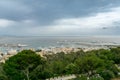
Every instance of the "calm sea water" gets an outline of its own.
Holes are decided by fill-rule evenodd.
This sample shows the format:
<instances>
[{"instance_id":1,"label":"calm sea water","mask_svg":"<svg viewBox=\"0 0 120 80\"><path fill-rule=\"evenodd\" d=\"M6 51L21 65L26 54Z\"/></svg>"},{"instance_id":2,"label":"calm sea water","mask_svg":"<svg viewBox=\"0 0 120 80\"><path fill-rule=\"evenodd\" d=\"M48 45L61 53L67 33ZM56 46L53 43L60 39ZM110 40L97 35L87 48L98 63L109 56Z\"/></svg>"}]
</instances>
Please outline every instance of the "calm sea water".
<instances>
[{"instance_id":1,"label":"calm sea water","mask_svg":"<svg viewBox=\"0 0 120 80\"><path fill-rule=\"evenodd\" d=\"M99 37L79 37L81 36L73 37L67 37L69 36L65 37L52 37L48 36L50 37L0 37L0 44L23 44L28 45L29 48L37 48L35 49L42 48L57 47L82 47L86 45L87 44L98 44L96 45L101 44L111 44L109 43L116 44L120 44L120 37L116 36L115 38L115 36L107 37L106 36L102 37L103 36ZM0 47L2 47L1 45Z\"/></svg>"}]
</instances>

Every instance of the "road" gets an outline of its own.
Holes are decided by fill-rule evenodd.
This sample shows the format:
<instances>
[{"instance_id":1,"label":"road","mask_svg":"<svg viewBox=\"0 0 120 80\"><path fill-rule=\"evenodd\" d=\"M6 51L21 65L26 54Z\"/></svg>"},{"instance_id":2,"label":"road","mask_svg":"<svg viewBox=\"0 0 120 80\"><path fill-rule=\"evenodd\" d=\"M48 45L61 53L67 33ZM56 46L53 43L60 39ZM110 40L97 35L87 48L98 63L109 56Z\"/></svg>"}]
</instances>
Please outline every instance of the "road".
<instances>
[{"instance_id":1,"label":"road","mask_svg":"<svg viewBox=\"0 0 120 80\"><path fill-rule=\"evenodd\" d=\"M74 75L70 75L68 76L61 76L53 78L47 79L45 80L67 80L72 79L77 77Z\"/></svg>"}]
</instances>

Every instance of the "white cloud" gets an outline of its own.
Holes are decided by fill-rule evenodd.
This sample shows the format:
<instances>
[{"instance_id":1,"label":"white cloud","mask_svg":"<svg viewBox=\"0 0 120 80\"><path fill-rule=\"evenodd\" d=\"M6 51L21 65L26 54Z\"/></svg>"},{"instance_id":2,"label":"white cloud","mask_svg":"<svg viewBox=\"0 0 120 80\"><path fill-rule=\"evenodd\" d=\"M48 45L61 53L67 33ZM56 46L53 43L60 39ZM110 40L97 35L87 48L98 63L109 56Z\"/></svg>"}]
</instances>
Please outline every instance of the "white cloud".
<instances>
[{"instance_id":1,"label":"white cloud","mask_svg":"<svg viewBox=\"0 0 120 80\"><path fill-rule=\"evenodd\" d=\"M53 26L50 28L56 31L56 32L59 31L63 31L61 32L66 31L76 30L80 29L78 30L83 31L93 30L100 29L104 27L111 28L114 24L115 26L114 22L119 22L120 20L120 7L115 8L110 9L110 11L108 12L96 13L98 14L87 17L82 17L82 18L80 17L76 18L62 19L57 20L54 22L54 26Z\"/></svg>"},{"instance_id":2,"label":"white cloud","mask_svg":"<svg viewBox=\"0 0 120 80\"><path fill-rule=\"evenodd\" d=\"M15 22L11 20L4 19L0 19L0 27L8 27L14 24Z\"/></svg>"},{"instance_id":3,"label":"white cloud","mask_svg":"<svg viewBox=\"0 0 120 80\"><path fill-rule=\"evenodd\" d=\"M41 26L37 21L29 19L19 21L15 21L4 19L0 19L0 28L5 28L10 27L12 32L12 30L13 30L17 32L23 32L19 34L41 35L69 35L74 34L72 35L76 34L78 35L85 34L107 34L108 33L112 34L114 32L115 34L115 31L112 30L115 25L119 25L114 22L120 22L120 7L116 7L118 8L112 8L108 11L110 12L105 12L97 13L94 15L93 15L86 17L71 18L63 19L65 18L56 20L52 23L51 23L52 25L45 26ZM102 31L101 31L103 27L105 27L110 30Z\"/></svg>"},{"instance_id":4,"label":"white cloud","mask_svg":"<svg viewBox=\"0 0 120 80\"><path fill-rule=\"evenodd\" d=\"M10 28L17 27L22 27L20 28L24 27L23 28L32 26L32 27L37 23L33 20L29 20L29 19L18 21L5 19L0 19L0 27L5 27L3 28L12 27Z\"/></svg>"},{"instance_id":5,"label":"white cloud","mask_svg":"<svg viewBox=\"0 0 120 80\"><path fill-rule=\"evenodd\" d=\"M37 27L29 28L28 31L30 34L32 31L32 34L36 34L40 35L38 34L51 35L69 35L74 34L72 35L77 34L77 35L86 34L111 34L116 31L111 30L113 29L113 26L114 28L116 24L113 22L120 22L120 7L116 7L118 8L111 8L109 12L105 12L97 13L96 15L92 15L88 17L83 17L73 18L63 19L65 18L56 20L53 23L53 25L50 25L42 27L40 26L41 27ZM104 31L106 30L101 31L104 28L108 30ZM30 21L26 21L24 22L28 22Z\"/></svg>"}]
</instances>

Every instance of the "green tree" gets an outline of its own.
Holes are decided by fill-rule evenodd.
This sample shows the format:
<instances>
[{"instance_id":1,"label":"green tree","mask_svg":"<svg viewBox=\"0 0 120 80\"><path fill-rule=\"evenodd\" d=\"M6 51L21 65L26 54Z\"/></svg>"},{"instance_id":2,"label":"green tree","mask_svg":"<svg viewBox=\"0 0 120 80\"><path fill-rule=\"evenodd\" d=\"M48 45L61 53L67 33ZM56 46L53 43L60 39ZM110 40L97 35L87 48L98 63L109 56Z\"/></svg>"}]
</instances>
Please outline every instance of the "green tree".
<instances>
[{"instance_id":1,"label":"green tree","mask_svg":"<svg viewBox=\"0 0 120 80\"><path fill-rule=\"evenodd\" d=\"M8 80L7 76L6 76L4 71L3 68L3 64L0 64L0 80Z\"/></svg>"},{"instance_id":2,"label":"green tree","mask_svg":"<svg viewBox=\"0 0 120 80\"><path fill-rule=\"evenodd\" d=\"M7 77L8 75L9 80L21 80L25 79L26 80L30 80L31 75L30 75L33 70L34 72L34 70L38 65L43 64L44 64L44 62L41 57L34 52L30 50L24 50L18 53L18 54L14 56L9 58L5 63L3 67L5 72L6 72Z\"/></svg>"},{"instance_id":3,"label":"green tree","mask_svg":"<svg viewBox=\"0 0 120 80\"><path fill-rule=\"evenodd\" d=\"M75 74L77 71L77 66L75 64L71 63L69 64L65 67L65 70L68 75L69 74Z\"/></svg>"},{"instance_id":4,"label":"green tree","mask_svg":"<svg viewBox=\"0 0 120 80\"><path fill-rule=\"evenodd\" d=\"M106 80L112 80L110 79L115 77L115 76L113 72L109 70L103 70L99 73L100 75L100 76L104 78Z\"/></svg>"},{"instance_id":5,"label":"green tree","mask_svg":"<svg viewBox=\"0 0 120 80\"><path fill-rule=\"evenodd\" d=\"M96 70L101 67L104 67L104 61L101 59L93 55L94 56L85 56L82 58L77 59L76 62L76 63L79 68L79 73L86 73L89 75L87 76L91 76L95 74L96 74Z\"/></svg>"}]
</instances>

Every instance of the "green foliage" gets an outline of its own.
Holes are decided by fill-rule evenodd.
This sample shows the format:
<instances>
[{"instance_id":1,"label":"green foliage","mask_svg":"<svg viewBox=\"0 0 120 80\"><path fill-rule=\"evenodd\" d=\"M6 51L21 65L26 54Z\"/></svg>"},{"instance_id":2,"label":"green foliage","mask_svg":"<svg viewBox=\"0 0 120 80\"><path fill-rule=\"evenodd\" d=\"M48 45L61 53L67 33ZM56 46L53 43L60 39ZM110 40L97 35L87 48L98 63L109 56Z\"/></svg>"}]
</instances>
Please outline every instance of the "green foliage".
<instances>
[{"instance_id":1,"label":"green foliage","mask_svg":"<svg viewBox=\"0 0 120 80\"><path fill-rule=\"evenodd\" d=\"M3 68L3 64L0 64L0 80L8 80L7 76L6 76L4 71Z\"/></svg>"},{"instance_id":2,"label":"green foliage","mask_svg":"<svg viewBox=\"0 0 120 80\"><path fill-rule=\"evenodd\" d=\"M82 58L78 58L76 61L77 66L79 67L79 71L81 71L78 73L87 73L89 77L90 76L92 75L95 74L96 71L95 70L99 68L104 66L104 61L101 59L95 56L86 56Z\"/></svg>"},{"instance_id":3,"label":"green foliage","mask_svg":"<svg viewBox=\"0 0 120 80\"><path fill-rule=\"evenodd\" d=\"M88 51L89 52L83 52L82 50L77 52L71 52L67 54L66 54L63 52L55 54L50 55L46 55L45 58L43 58L38 55L34 52L30 50L24 50L16 55L8 59L4 65L3 63L3 67L4 68L0 67L0 80L8 80L6 79L13 80L43 80L48 79L52 77L54 77L71 74L80 75L75 79L72 80L87 80L88 77L89 79L90 80L110 80L115 77L118 76L119 70L117 66L114 65L120 65L120 48L112 48L107 50L104 49ZM98 75L100 76L95 76Z\"/></svg>"},{"instance_id":4,"label":"green foliage","mask_svg":"<svg viewBox=\"0 0 120 80\"><path fill-rule=\"evenodd\" d=\"M23 50L23 51L18 53L18 54L14 56L9 58L6 62L3 67L5 72L6 72L7 77L8 75L9 80L19 80L28 79L29 80L29 79L31 75L30 74L38 65L43 64L44 64L44 62L41 57L36 54L34 54L36 53L30 50Z\"/></svg>"},{"instance_id":5,"label":"green foliage","mask_svg":"<svg viewBox=\"0 0 120 80\"><path fill-rule=\"evenodd\" d=\"M113 72L109 70L104 70L99 73L101 76L102 77L106 80L112 80L110 79L115 77L115 76Z\"/></svg>"},{"instance_id":6,"label":"green foliage","mask_svg":"<svg viewBox=\"0 0 120 80\"><path fill-rule=\"evenodd\" d=\"M75 64L71 63L69 64L65 67L65 69L67 74L75 74L77 71L77 66Z\"/></svg>"}]
</instances>

